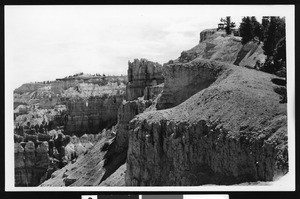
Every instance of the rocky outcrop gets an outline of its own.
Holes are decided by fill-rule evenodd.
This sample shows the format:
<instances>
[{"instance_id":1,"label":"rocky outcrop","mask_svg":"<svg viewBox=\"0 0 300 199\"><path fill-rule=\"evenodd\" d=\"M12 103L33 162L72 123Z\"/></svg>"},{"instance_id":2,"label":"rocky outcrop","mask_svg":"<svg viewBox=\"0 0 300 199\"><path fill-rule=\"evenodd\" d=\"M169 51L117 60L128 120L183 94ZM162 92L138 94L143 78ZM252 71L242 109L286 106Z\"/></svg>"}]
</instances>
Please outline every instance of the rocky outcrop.
<instances>
[{"instance_id":1,"label":"rocky outcrop","mask_svg":"<svg viewBox=\"0 0 300 199\"><path fill-rule=\"evenodd\" d=\"M156 106L159 110L173 107L178 105L187 99L194 94L206 88L210 85L217 79L218 73L222 71L222 63L215 62L211 62L207 60L204 60L200 62L195 62L183 64L178 63L166 65L163 73L165 80L163 91L161 96L158 100L158 102Z\"/></svg>"},{"instance_id":2,"label":"rocky outcrop","mask_svg":"<svg viewBox=\"0 0 300 199\"><path fill-rule=\"evenodd\" d=\"M129 62L128 65L128 83L126 89L126 97L127 101L123 101L118 111L118 118L116 140L116 148L115 150L119 152L123 150L127 150L128 144L128 129L129 121L133 119L137 115L145 111L148 107L152 105L153 98L157 97L159 93L161 93L163 87L162 83L164 80L162 73L162 67L160 64L149 61L145 59L135 59L133 63Z\"/></svg>"},{"instance_id":3,"label":"rocky outcrop","mask_svg":"<svg viewBox=\"0 0 300 199\"><path fill-rule=\"evenodd\" d=\"M266 57L263 53L262 47L264 43L257 41L251 41L244 45L242 45L241 41L241 37L230 35L226 35L225 31L217 31L214 29L208 29L200 32L200 43L196 46L189 50L181 52L181 56L174 62L187 63L194 59L199 58L213 60L243 66L250 68L254 68L259 67L264 62Z\"/></svg>"},{"instance_id":4,"label":"rocky outcrop","mask_svg":"<svg viewBox=\"0 0 300 199\"><path fill-rule=\"evenodd\" d=\"M205 40L210 36L216 33L217 31L217 29L207 29L200 32L200 42L199 43L203 42Z\"/></svg>"},{"instance_id":5,"label":"rocky outcrop","mask_svg":"<svg viewBox=\"0 0 300 199\"><path fill-rule=\"evenodd\" d=\"M37 125L39 126L44 122L48 124L49 130L55 129L57 126L61 126L64 125L65 121L64 113L66 112L66 106L64 105L56 105L54 108L50 109L42 109L38 107L30 106L26 106L25 105L23 110L27 110L24 112L20 111L20 109L16 109L14 123L17 128L17 126L21 126L23 127L27 126L27 122L34 126Z\"/></svg>"},{"instance_id":6,"label":"rocky outcrop","mask_svg":"<svg viewBox=\"0 0 300 199\"><path fill-rule=\"evenodd\" d=\"M109 128L117 123L118 108L121 104L123 100L123 95L121 94L119 95L114 95L110 96L106 95L94 97L89 97L88 99L84 99L80 98L70 99L66 101L67 110L66 115L67 113L66 124L65 129L67 134L71 134L73 133L78 136L80 136L85 133L96 133L100 131L105 128Z\"/></svg>"},{"instance_id":7,"label":"rocky outcrop","mask_svg":"<svg viewBox=\"0 0 300 199\"><path fill-rule=\"evenodd\" d=\"M45 176L44 176L49 166L50 162L48 151L48 143L44 142L35 149L35 144L31 141L26 143L25 150L20 143L15 143L15 186L36 186L40 184L40 182L44 180Z\"/></svg>"},{"instance_id":8,"label":"rocky outcrop","mask_svg":"<svg viewBox=\"0 0 300 199\"><path fill-rule=\"evenodd\" d=\"M125 185L141 186L145 185L154 186L158 185L167 186L180 185L225 184L234 184L244 182L273 180L276 176L284 174L288 171L287 130L287 109L286 104L280 102L280 95L273 90L278 86L271 81L275 76L265 73L232 65L195 59L191 64L179 66L182 73L188 74L191 70L201 78L208 77L207 82L196 81L196 85L190 85L195 92L190 92L190 98L173 108L139 114L130 124L129 133L129 145L127 159L127 169L125 177ZM170 74L166 79L165 85L168 85ZM182 86L183 91L190 86ZM203 72L207 74L202 77Z\"/></svg>"},{"instance_id":9,"label":"rocky outcrop","mask_svg":"<svg viewBox=\"0 0 300 199\"><path fill-rule=\"evenodd\" d=\"M163 83L155 86L149 86L145 88L144 93L144 99L147 100L154 99L163 91L164 85Z\"/></svg>"},{"instance_id":10,"label":"rocky outcrop","mask_svg":"<svg viewBox=\"0 0 300 199\"><path fill-rule=\"evenodd\" d=\"M145 111L145 109L149 107L152 103L152 102L148 100L144 100L140 99L141 100L128 101L124 101L121 105L118 112L117 134L116 136L117 150L118 151L127 150L128 146L128 138L129 122L137 115Z\"/></svg>"},{"instance_id":11,"label":"rocky outcrop","mask_svg":"<svg viewBox=\"0 0 300 199\"><path fill-rule=\"evenodd\" d=\"M147 60L145 59L135 59L134 62L129 62L128 65L129 65L128 70L128 81L126 89L126 99L129 101L136 99L140 97L144 96L144 91L146 87L151 86L155 86L162 83L164 79L162 75L162 67L159 63L155 63Z\"/></svg>"},{"instance_id":12,"label":"rocky outcrop","mask_svg":"<svg viewBox=\"0 0 300 199\"><path fill-rule=\"evenodd\" d=\"M86 153L92 148L94 144L99 138L92 134L86 134L79 138L74 135L71 139L67 139L67 136L65 136L59 132L54 132L54 130L50 132L49 131L49 135L45 134L38 134L36 139L33 141L25 138L25 142L15 142L15 186L37 186L45 181L51 177L52 173L61 168L65 166L68 162L72 162L77 158L79 158ZM41 137L42 138L47 141L42 141ZM53 141L50 137L55 138ZM44 138L48 135L48 139ZM30 135L31 138L35 135ZM64 137L60 137L61 134Z\"/></svg>"},{"instance_id":13,"label":"rocky outcrop","mask_svg":"<svg viewBox=\"0 0 300 199\"><path fill-rule=\"evenodd\" d=\"M28 89L26 84L15 90L19 92L24 91L22 94L16 93L14 94L16 107L14 115L16 125L24 126L28 121L33 125L40 125L43 120L47 123L52 123L52 129L58 126L64 126L67 134L73 134L80 136L86 133L97 133L104 128L109 128L117 123L117 112L119 107L125 96L125 90L124 77L113 76L109 77L87 77L81 82L76 80L56 81L45 84L32 84ZM18 105L21 103L30 101L31 99L36 101L28 103L30 105ZM24 107L27 107L26 111L23 111ZM61 108L62 106L66 109Z\"/></svg>"},{"instance_id":14,"label":"rocky outcrop","mask_svg":"<svg viewBox=\"0 0 300 199\"><path fill-rule=\"evenodd\" d=\"M59 170L55 171L51 176L51 178L44 182L40 185L41 187L46 186L51 186L55 187L60 186L97 186L101 185L108 186L125 186L124 178L124 174L126 169L126 165L124 165L126 160L126 151L113 155L113 159L109 158L109 148L113 145L113 141L115 138L111 130L104 130L95 136L95 141L90 149L86 152L77 158L75 162L67 164L67 165ZM81 140L86 139L86 136L82 136Z\"/></svg>"}]
</instances>

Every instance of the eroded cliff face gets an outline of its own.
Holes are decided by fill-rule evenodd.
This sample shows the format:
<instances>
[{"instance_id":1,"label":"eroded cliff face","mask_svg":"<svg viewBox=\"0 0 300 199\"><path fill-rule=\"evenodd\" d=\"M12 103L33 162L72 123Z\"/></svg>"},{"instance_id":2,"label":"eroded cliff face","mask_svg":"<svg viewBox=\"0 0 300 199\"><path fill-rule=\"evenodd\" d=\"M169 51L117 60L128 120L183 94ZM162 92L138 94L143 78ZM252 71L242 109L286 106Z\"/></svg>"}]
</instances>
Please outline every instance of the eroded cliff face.
<instances>
[{"instance_id":1,"label":"eroded cliff face","mask_svg":"<svg viewBox=\"0 0 300 199\"><path fill-rule=\"evenodd\" d=\"M207 29L200 32L200 42L199 43L203 42L205 40L210 36L216 33L217 31L217 29Z\"/></svg>"},{"instance_id":2,"label":"eroded cliff face","mask_svg":"<svg viewBox=\"0 0 300 199\"><path fill-rule=\"evenodd\" d=\"M125 96L125 84L127 81L121 76L83 76L76 79L69 78L50 82L25 84L15 90L14 96L15 112L14 110L15 123L24 126L29 121L32 125L39 124L44 120L46 123L53 122L52 128L59 126L64 126L66 134L73 134L80 136L86 133L97 133L104 128L109 128L117 123L117 112L119 107ZM61 106L65 106L66 110L61 111Z\"/></svg>"},{"instance_id":3,"label":"eroded cliff face","mask_svg":"<svg viewBox=\"0 0 300 199\"><path fill-rule=\"evenodd\" d=\"M153 99L157 97L162 91L164 78L162 74L162 67L160 64L149 61L145 59L135 59L133 63L129 62L128 65L128 83L126 89L126 97L127 101L124 101L119 108L118 115L118 119L116 141L116 145L117 151L127 150L128 146L128 126L130 121L137 115L145 111L148 107L152 105Z\"/></svg>"},{"instance_id":4,"label":"eroded cliff face","mask_svg":"<svg viewBox=\"0 0 300 199\"><path fill-rule=\"evenodd\" d=\"M128 101L124 101L119 108L118 115L118 119L117 128L118 126L116 137L116 143L117 151L127 150L128 146L128 140L129 122L137 115L145 111L152 103L150 100L145 100L139 99L141 100Z\"/></svg>"},{"instance_id":5,"label":"eroded cliff face","mask_svg":"<svg viewBox=\"0 0 300 199\"><path fill-rule=\"evenodd\" d=\"M115 138L114 135L113 130L104 130L98 134L95 139L92 146L80 156L79 156L75 162L71 162L64 167L59 170L55 171L48 180L39 185L42 187L45 186L59 187L64 186L108 186L125 186L124 176L126 168L125 162L126 160L126 150L118 154L114 154L113 159L108 158L109 148L111 147L112 143Z\"/></svg>"},{"instance_id":6,"label":"eroded cliff face","mask_svg":"<svg viewBox=\"0 0 300 199\"><path fill-rule=\"evenodd\" d=\"M35 149L35 145L31 140L25 144L24 148L20 143L15 143L15 186L35 186L39 185L42 181L46 179L46 173L49 167L50 161L48 151L48 143L44 142Z\"/></svg>"},{"instance_id":7,"label":"eroded cliff face","mask_svg":"<svg viewBox=\"0 0 300 199\"><path fill-rule=\"evenodd\" d=\"M84 115L89 115L97 120L104 117L107 118L116 114L116 105L118 109L117 120L112 120L118 123L110 129L106 129L102 130L101 137L88 152L81 157L73 164L69 164L63 168L54 172L50 179L41 184L40 186L125 186L125 181L126 163L128 144L128 140L129 122L137 115L147 110L154 103L154 99L162 92L163 84L156 84L163 82L161 66L156 63L144 59L140 60L136 60L132 63L129 63L127 91L124 98L129 100L123 100L123 97L116 98L116 94L109 97L97 97L85 99L80 95L83 93L84 88L78 88L83 92L79 93L75 92L78 99L76 102L67 100L68 120L66 126L68 130L72 127L80 133L89 130L80 127L84 121L83 126L88 126L88 118L84 118ZM78 118L78 125L75 119L70 119L71 115ZM110 104L113 100L110 99L115 99L115 102L120 104ZM98 126L105 123L104 122L96 124ZM94 98L97 101L89 101ZM74 93L72 89L70 92ZM69 123L71 127L68 127Z\"/></svg>"},{"instance_id":8,"label":"eroded cliff face","mask_svg":"<svg viewBox=\"0 0 300 199\"><path fill-rule=\"evenodd\" d=\"M90 97L87 99L78 98L72 99L67 100L66 104L67 108L66 129L67 134L71 134L73 133L79 136L85 133L96 133L100 131L105 128L109 128L117 123L117 119L118 109L122 102L124 97L121 93L119 95Z\"/></svg>"},{"instance_id":9,"label":"eroded cliff face","mask_svg":"<svg viewBox=\"0 0 300 199\"><path fill-rule=\"evenodd\" d=\"M222 69L223 64L216 62L211 62L207 60L202 60L200 68L198 62L194 62L185 64L170 64L165 66L163 74L165 78L164 88L161 96L158 100L157 109L164 109L173 107L178 105L182 102L189 98L189 97L212 84L216 79L218 74Z\"/></svg>"},{"instance_id":10,"label":"eroded cliff face","mask_svg":"<svg viewBox=\"0 0 300 199\"><path fill-rule=\"evenodd\" d=\"M273 91L282 86L273 83L272 80L275 76L257 71L223 63L204 61L200 59L196 59L190 63L181 65L179 71L166 70L168 77L175 77L172 82L181 79L180 75L175 73L188 73L192 70L195 78L204 72L208 78L208 83L199 81L194 85L190 85L196 93L190 92L190 98L173 108L139 114L130 124L129 143L127 158L127 169L125 179L126 185L140 186L144 185L148 186L163 185L169 186L176 185L231 184L253 181L272 181L276 176L284 174L288 171L287 128L286 104L280 102L280 95ZM169 95L171 100L180 93L178 88ZM180 87L184 90L188 89L188 83ZM166 87L168 84L168 78L166 78Z\"/></svg>"},{"instance_id":11,"label":"eroded cliff face","mask_svg":"<svg viewBox=\"0 0 300 199\"><path fill-rule=\"evenodd\" d=\"M53 172L60 169L66 165L67 163L72 162L78 158L80 158L91 149L97 140L100 140L103 134L85 134L79 138L75 136L71 138L62 134L53 130L48 133L49 134L28 135L22 140L17 140L15 136L15 149L14 153L15 157L15 186L20 187L35 186L39 185L48 179L52 177ZM62 137L58 136L59 133Z\"/></svg>"},{"instance_id":12,"label":"eroded cliff face","mask_svg":"<svg viewBox=\"0 0 300 199\"><path fill-rule=\"evenodd\" d=\"M225 31L217 31L214 29L208 29L200 32L200 43L196 46L189 50L181 52L181 56L174 62L186 63L194 59L199 58L213 60L233 64L250 68L260 67L260 65L264 62L266 57L263 53L263 48L262 50L263 43L258 41L251 41L244 45L241 44L241 37L230 35L226 35Z\"/></svg>"},{"instance_id":13,"label":"eroded cliff face","mask_svg":"<svg viewBox=\"0 0 300 199\"><path fill-rule=\"evenodd\" d=\"M147 60L145 59L135 59L134 62L129 62L128 65L129 65L128 70L128 81L126 89L126 99L129 101L134 100L140 97L144 96L144 91L146 87L153 86L163 83L164 79L162 75L162 67L159 63L155 63Z\"/></svg>"}]
</instances>

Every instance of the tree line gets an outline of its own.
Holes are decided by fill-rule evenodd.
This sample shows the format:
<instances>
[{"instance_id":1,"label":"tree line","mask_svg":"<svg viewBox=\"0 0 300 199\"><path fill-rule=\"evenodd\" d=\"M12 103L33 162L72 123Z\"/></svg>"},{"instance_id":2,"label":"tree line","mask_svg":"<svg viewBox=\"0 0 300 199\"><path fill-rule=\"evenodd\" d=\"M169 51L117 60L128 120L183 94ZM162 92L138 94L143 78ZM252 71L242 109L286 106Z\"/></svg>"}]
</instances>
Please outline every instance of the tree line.
<instances>
[{"instance_id":1,"label":"tree line","mask_svg":"<svg viewBox=\"0 0 300 199\"><path fill-rule=\"evenodd\" d=\"M250 41L255 40L260 41L258 42L263 42L263 50L266 57L265 63L263 65L260 70L270 73L277 74L282 71L286 76L286 37L285 18L278 17L274 16L263 16L260 24L253 15L252 17L247 16L243 18L239 28L240 35L242 38L242 43L243 45Z\"/></svg>"}]
</instances>

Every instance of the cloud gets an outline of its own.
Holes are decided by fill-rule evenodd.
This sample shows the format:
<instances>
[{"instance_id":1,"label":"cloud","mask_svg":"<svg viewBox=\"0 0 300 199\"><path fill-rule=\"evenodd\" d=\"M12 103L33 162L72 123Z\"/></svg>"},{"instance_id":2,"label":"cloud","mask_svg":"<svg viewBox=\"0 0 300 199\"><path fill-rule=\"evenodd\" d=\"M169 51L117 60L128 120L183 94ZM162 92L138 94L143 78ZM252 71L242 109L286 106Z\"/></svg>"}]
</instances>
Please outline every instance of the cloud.
<instances>
[{"instance_id":1,"label":"cloud","mask_svg":"<svg viewBox=\"0 0 300 199\"><path fill-rule=\"evenodd\" d=\"M72 74L79 71L85 72L110 73L116 72L126 74L127 68L127 61L142 57L162 63L166 62L171 59L176 59L183 50L187 50L198 44L200 31L207 28L215 28L220 18L232 13L232 6L159 6L155 5L147 6L130 6L121 5L117 6L5 6L5 64L7 77L15 77L9 82L17 87L22 83L30 81L42 81ZM238 8L234 7L235 13L234 20L241 19L240 14L244 15L251 7ZM268 14L267 10L264 6L264 13Z\"/></svg>"}]
</instances>

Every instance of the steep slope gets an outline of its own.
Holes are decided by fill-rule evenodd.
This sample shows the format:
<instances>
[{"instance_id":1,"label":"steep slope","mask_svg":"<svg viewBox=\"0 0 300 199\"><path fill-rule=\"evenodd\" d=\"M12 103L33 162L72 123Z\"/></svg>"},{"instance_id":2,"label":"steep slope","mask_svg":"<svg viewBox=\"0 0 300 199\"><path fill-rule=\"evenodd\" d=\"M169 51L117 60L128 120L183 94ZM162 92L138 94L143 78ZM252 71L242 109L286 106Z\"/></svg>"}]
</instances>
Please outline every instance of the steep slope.
<instances>
[{"instance_id":1,"label":"steep slope","mask_svg":"<svg viewBox=\"0 0 300 199\"><path fill-rule=\"evenodd\" d=\"M124 173L126 168L124 164L126 160L126 151L114 157L112 161L107 158L108 148L111 144L114 138L110 133L106 132L102 132L102 138L96 142L94 146L85 154L79 157L75 162L71 162L67 165L61 169L54 172L51 176L51 178L41 184L40 186L101 186L99 185L124 186L125 184L124 177ZM119 164L123 165L119 169Z\"/></svg>"},{"instance_id":2,"label":"steep slope","mask_svg":"<svg viewBox=\"0 0 300 199\"><path fill-rule=\"evenodd\" d=\"M241 37L230 35L226 35L225 31L217 31L214 29L208 29L200 32L200 41L198 45L189 50L182 52L180 57L174 62L186 63L196 58L200 58L218 61L224 62L241 66L250 67L250 68L259 67L259 64L263 63L265 59L265 56L262 49L263 43L256 41L251 41L244 45L241 44Z\"/></svg>"},{"instance_id":3,"label":"steep slope","mask_svg":"<svg viewBox=\"0 0 300 199\"><path fill-rule=\"evenodd\" d=\"M117 151L127 150L128 146L128 129L129 121L133 119L137 115L145 111L148 107L152 105L153 101L162 90L162 83L164 82L164 78L162 74L163 67L158 63L153 62L146 59L136 59L132 62L128 62L128 82L126 88L126 100L120 105L118 113L118 117L116 141L116 145Z\"/></svg>"},{"instance_id":4,"label":"steep slope","mask_svg":"<svg viewBox=\"0 0 300 199\"><path fill-rule=\"evenodd\" d=\"M162 90L162 85L157 83L163 83L162 66L156 63L143 59L139 60L135 59L133 63L129 62L128 77L128 83L126 89L126 100L122 101L118 108L118 121L112 130L107 130L107 132L112 131L114 132L112 136L105 136L93 146L88 153L82 157L78 158L76 162L70 163L65 167L55 172L50 179L44 182L41 186L125 186L125 181L126 163L128 144L128 132L129 122L137 115L145 111L148 107L152 105L153 100ZM75 112L72 108L72 104L67 104L69 113L76 112L87 114L94 110L94 114L100 114L105 113L105 118L108 118L110 114L115 114L115 109L111 110L109 104L103 106L100 113L99 109L93 110L89 110L90 105L94 107L92 103L100 105L104 104L97 101L91 103L90 99L80 105L77 104L77 109ZM80 131L80 127L79 126L75 128ZM84 104L88 101L88 107ZM119 98L115 100L119 103ZM116 137L113 136L116 132Z\"/></svg>"},{"instance_id":5,"label":"steep slope","mask_svg":"<svg viewBox=\"0 0 300 199\"><path fill-rule=\"evenodd\" d=\"M157 111L152 111L141 114L131 121L129 136L129 146L127 160L126 185L134 185L138 186L149 185L183 185L222 184L232 184L253 181L271 181L278 175L285 174L288 170L287 133L287 108L285 103L280 103L281 96L275 91L282 86L273 83L272 80L275 76L265 73L219 62L196 59L189 63L173 65L167 65L165 87L168 88L168 82L185 81L184 85L174 90L170 89L166 98L173 102L174 97L180 95L180 89L184 93L185 97L175 103L173 108ZM182 80L182 74L190 73L187 71L193 71L193 77L212 77L204 81L198 80L193 86L194 78ZM191 92L186 93L188 87L192 87ZM172 81L168 81L168 77L174 77Z\"/></svg>"}]
</instances>

